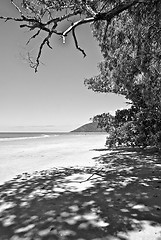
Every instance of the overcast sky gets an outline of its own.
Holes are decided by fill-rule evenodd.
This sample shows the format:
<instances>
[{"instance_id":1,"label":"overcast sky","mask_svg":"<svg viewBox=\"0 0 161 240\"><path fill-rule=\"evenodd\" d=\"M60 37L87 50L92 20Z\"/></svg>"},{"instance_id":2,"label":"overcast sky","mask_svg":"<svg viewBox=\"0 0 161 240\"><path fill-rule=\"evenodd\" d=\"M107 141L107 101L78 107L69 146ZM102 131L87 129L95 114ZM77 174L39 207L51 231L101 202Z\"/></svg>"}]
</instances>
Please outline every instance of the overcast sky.
<instances>
[{"instance_id":1,"label":"overcast sky","mask_svg":"<svg viewBox=\"0 0 161 240\"><path fill-rule=\"evenodd\" d=\"M39 71L35 74L24 59L25 54L27 49L34 54L38 47L42 39L40 37L38 41L34 41L30 47L26 48L25 44L27 41L29 34L26 30L21 30L17 23L0 21L0 111L0 131L69 131L88 122L90 117L105 112L112 112L119 108L127 107L126 106L124 97L111 94L103 94L95 93L87 89L84 85L84 79L98 74L97 64L102 58L97 42L93 38L89 26L82 26L77 29L77 34L80 46L86 50L87 57L84 59L81 53L75 49L71 38L69 38L66 45L62 44L61 40L57 39L52 39L53 50L45 48L42 58L43 65L39 66ZM7 16L5 15L16 16L16 10L9 4L10 0L0 0L0 15Z\"/></svg>"}]
</instances>

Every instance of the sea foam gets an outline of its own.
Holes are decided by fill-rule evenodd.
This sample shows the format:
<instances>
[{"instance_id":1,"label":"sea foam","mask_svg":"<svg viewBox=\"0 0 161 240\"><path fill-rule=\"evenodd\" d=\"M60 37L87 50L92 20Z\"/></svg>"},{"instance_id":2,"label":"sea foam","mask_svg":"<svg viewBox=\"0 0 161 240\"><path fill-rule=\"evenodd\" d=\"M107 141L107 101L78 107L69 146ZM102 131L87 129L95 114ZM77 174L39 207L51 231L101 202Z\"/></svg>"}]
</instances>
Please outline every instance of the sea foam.
<instances>
[{"instance_id":1,"label":"sea foam","mask_svg":"<svg viewBox=\"0 0 161 240\"><path fill-rule=\"evenodd\" d=\"M6 141L10 141L23 140L33 139L46 138L50 137L50 135L42 135L38 136L34 136L30 137L32 136L26 137L22 137L8 138L0 138L0 142ZM54 136L56 136L55 134Z\"/></svg>"}]
</instances>

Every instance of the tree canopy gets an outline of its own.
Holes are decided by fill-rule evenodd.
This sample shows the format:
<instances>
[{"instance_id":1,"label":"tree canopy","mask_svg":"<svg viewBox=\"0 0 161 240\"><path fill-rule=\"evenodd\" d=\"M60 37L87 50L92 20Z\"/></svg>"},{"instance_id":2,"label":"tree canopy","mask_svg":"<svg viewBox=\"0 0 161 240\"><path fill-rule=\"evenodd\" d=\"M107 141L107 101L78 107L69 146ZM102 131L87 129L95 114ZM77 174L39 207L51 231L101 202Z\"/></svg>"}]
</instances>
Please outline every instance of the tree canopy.
<instances>
[{"instance_id":1,"label":"tree canopy","mask_svg":"<svg viewBox=\"0 0 161 240\"><path fill-rule=\"evenodd\" d=\"M94 34L98 40L105 60L99 64L100 73L98 76L85 80L85 83L89 89L98 92L111 92L125 95L126 99L131 101L132 107L128 110L117 111L115 117L114 123L111 127L110 136L110 144L126 144L147 146L148 145L154 145L161 148L161 62L161 2L156 0L157 1L148 1L144 4L135 5L112 20L106 32L104 26L98 22L95 25ZM99 122L101 123L101 116L99 116Z\"/></svg>"}]
</instances>

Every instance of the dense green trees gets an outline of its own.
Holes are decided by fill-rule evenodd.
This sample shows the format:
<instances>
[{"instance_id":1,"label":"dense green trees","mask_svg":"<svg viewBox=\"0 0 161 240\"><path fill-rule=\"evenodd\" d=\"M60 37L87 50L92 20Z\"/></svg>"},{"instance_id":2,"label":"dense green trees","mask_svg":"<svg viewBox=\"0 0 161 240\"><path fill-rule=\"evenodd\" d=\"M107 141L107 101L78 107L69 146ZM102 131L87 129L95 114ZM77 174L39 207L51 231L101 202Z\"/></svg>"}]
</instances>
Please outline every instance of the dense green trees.
<instances>
[{"instance_id":1,"label":"dense green trees","mask_svg":"<svg viewBox=\"0 0 161 240\"><path fill-rule=\"evenodd\" d=\"M11 0L11 4L16 8L19 15L18 17L7 17L1 16L0 19L7 21L11 20L19 22L21 28L28 28L33 34L28 41L28 45L32 39L36 39L42 31L44 38L40 45L35 59L28 53L28 59L31 67L37 72L39 66L42 53L45 46L52 48L50 41L54 35L61 37L64 43L68 34L72 33L76 49L80 51L85 58L86 54L79 45L75 30L79 26L83 24L91 23L93 34L98 40L104 59L99 65L100 75L85 80L85 85L90 89L97 92L110 92L124 95L131 103L131 109L117 111L115 117L105 114L95 117L94 120L99 120L100 126L102 126L110 133L110 137L107 142L111 145L117 144L140 145L144 147L148 145L155 145L160 147L161 143L161 0L60 0L20 0Z\"/></svg>"},{"instance_id":2,"label":"dense green trees","mask_svg":"<svg viewBox=\"0 0 161 240\"><path fill-rule=\"evenodd\" d=\"M125 110L117 111L110 130L109 131L110 135L106 142L110 145L121 144L146 147L148 145L153 145L161 148L161 2L156 0L157 1L149 1L145 4L139 4L122 13L111 21L107 31L105 31L105 27L99 22L95 23L94 28L94 34L98 40L105 60L99 64L100 73L99 76L93 77L84 81L89 89L98 92L111 92L125 95L126 98L131 101L131 109ZM99 116L99 121L101 125L101 116ZM104 113L102 117L104 120ZM107 120L107 126L109 123Z\"/></svg>"}]
</instances>

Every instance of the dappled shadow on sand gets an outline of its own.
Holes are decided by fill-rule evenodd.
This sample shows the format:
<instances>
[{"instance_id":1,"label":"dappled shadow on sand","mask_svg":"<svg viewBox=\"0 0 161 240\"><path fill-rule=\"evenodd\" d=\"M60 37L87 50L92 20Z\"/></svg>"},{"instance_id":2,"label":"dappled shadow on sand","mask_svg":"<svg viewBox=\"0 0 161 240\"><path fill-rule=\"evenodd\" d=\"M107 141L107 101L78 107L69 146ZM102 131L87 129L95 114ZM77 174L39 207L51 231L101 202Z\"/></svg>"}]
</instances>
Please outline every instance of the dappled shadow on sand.
<instances>
[{"instance_id":1,"label":"dappled shadow on sand","mask_svg":"<svg viewBox=\"0 0 161 240\"><path fill-rule=\"evenodd\" d=\"M142 239L157 240L161 239L161 159L158 153L153 152L127 149L117 149L100 156L96 159L99 164L94 168L74 168L54 169L46 171L36 172L32 175L26 174L17 177L1 186L0 187L0 240L18 240L20 239L33 240L109 240Z\"/></svg>"}]
</instances>

